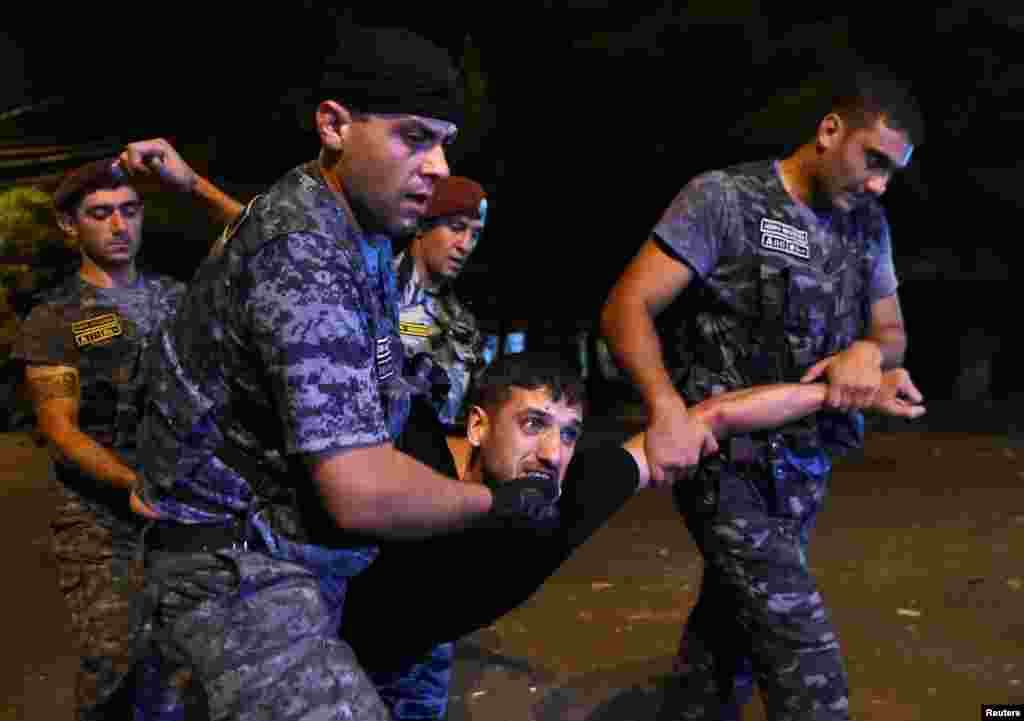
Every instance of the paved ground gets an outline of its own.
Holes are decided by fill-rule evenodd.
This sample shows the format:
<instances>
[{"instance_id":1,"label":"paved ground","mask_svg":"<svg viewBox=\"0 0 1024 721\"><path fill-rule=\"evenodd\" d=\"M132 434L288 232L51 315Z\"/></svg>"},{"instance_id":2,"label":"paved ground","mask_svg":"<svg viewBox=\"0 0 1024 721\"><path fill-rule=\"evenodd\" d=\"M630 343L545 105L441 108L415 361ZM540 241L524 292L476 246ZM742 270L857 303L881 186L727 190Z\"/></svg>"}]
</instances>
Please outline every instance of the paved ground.
<instances>
[{"instance_id":1,"label":"paved ground","mask_svg":"<svg viewBox=\"0 0 1024 721\"><path fill-rule=\"evenodd\" d=\"M876 429L863 456L842 462L835 475L832 495L816 532L811 559L845 645L853 689L852 710L856 719L952 721L977 718L981 703L1024 703L1024 445L1002 409L944 406L925 425L887 424ZM701 564L665 492L640 494L584 547L527 605L461 643L450 721L618 721L671 719L671 663L682 622L695 598ZM7 549L8 593L0 595L0 720L70 719L73 656L67 642L66 616L57 593L46 539L49 502L39 480L45 473L44 457L25 435L0 435L0 544ZM590 443L622 434L621 424L591 435ZM747 718L763 718L755 706Z\"/></svg>"}]
</instances>

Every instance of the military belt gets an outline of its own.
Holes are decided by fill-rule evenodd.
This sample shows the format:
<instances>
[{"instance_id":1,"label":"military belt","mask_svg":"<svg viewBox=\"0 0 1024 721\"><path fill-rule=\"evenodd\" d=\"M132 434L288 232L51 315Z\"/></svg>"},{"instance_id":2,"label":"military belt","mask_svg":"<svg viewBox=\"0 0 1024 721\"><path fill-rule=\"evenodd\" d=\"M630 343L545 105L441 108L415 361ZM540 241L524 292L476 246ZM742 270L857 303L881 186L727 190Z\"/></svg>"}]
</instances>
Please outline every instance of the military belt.
<instances>
[{"instance_id":1,"label":"military belt","mask_svg":"<svg viewBox=\"0 0 1024 721\"><path fill-rule=\"evenodd\" d=\"M748 435L739 435L728 439L725 455L730 465L736 468L743 469L762 467L777 453L780 445L780 439L776 437L769 439L752 437Z\"/></svg>"}]
</instances>

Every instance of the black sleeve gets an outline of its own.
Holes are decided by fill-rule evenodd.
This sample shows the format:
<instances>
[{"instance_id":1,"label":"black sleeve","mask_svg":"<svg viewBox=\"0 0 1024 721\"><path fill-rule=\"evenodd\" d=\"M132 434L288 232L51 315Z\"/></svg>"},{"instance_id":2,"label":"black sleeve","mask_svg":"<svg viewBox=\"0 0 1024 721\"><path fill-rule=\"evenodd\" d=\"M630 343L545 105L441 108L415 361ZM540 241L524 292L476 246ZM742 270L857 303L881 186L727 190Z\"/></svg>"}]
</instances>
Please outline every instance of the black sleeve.
<instances>
[{"instance_id":1,"label":"black sleeve","mask_svg":"<svg viewBox=\"0 0 1024 721\"><path fill-rule=\"evenodd\" d=\"M447 444L446 431L438 419L436 412L423 396L415 396L412 401L409 417L401 436L395 444L397 449L409 455L440 473L452 478L457 478L457 469Z\"/></svg>"},{"instance_id":2,"label":"black sleeve","mask_svg":"<svg viewBox=\"0 0 1024 721\"><path fill-rule=\"evenodd\" d=\"M342 637L351 644L364 667L376 672L392 671L416 660L439 643L450 641L487 626L529 599L575 550L630 498L638 485L639 472L631 455L620 447L582 452L570 466L559 502L563 522L557 533L539 534L519 528L474 528L413 542L383 543L379 559L350 582L343 618ZM381 643L381 635L387 633L388 643Z\"/></svg>"},{"instance_id":3,"label":"black sleeve","mask_svg":"<svg viewBox=\"0 0 1024 721\"><path fill-rule=\"evenodd\" d=\"M580 454L570 466L563 487L563 492L559 502L563 534L562 543L566 557L592 535L633 496L639 484L639 469L631 454L620 446L596 449Z\"/></svg>"}]
</instances>

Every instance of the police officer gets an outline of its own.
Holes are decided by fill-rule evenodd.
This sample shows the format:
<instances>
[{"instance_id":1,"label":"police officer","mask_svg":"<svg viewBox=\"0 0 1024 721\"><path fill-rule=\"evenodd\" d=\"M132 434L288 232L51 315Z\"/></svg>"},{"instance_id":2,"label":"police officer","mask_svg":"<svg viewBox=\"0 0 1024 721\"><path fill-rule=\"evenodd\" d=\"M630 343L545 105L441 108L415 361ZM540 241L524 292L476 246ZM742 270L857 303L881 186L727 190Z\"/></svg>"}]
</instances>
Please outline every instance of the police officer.
<instances>
[{"instance_id":1,"label":"police officer","mask_svg":"<svg viewBox=\"0 0 1024 721\"><path fill-rule=\"evenodd\" d=\"M475 249L486 222L487 199L482 186L469 178L452 176L438 183L420 229L406 251L397 255L395 261L400 297L400 333L408 357L412 358L421 353L428 353L439 367L445 371L447 388L440 388L433 401L438 420L448 428L464 420L463 402L473 377L483 366L483 340L476 318L456 296L452 285Z\"/></svg>"},{"instance_id":2,"label":"police officer","mask_svg":"<svg viewBox=\"0 0 1024 721\"><path fill-rule=\"evenodd\" d=\"M406 30L351 28L342 34L337 55L327 60L314 119L321 147L317 158L294 168L248 206L198 273L176 314L147 354L150 399L139 436L145 459L137 492L140 507L160 518L145 535L149 632L166 660L181 667L173 676L201 684L212 719L388 718L390 714L338 630L347 581L374 561L379 538L418 538L457 529L483 517L528 519L550 504L558 489L552 478L525 478L495 490L446 478L395 449L415 386L403 378L391 241L416 231L438 182L449 175L443 147L454 138L461 110L457 76L446 52Z\"/></svg>"},{"instance_id":3,"label":"police officer","mask_svg":"<svg viewBox=\"0 0 1024 721\"><path fill-rule=\"evenodd\" d=\"M202 196L212 212L234 212L206 193L212 186L196 174L161 140L129 146L118 164L113 157L94 161L67 174L53 196L59 227L80 251L81 265L74 274L44 296L25 321L16 342L13 356L25 364L25 376L41 434L48 440L55 457L57 511L51 527L60 588L68 605L81 660L76 680L76 703L80 719L109 718L128 713L127 705L108 704L128 670L130 657L129 606L137 575L130 572L141 524L128 508L129 490L137 479L137 428L144 389L140 358L155 328L171 314L185 286L171 278L139 270L136 260L142 241L144 205L129 176L157 175L162 186Z\"/></svg>"},{"instance_id":4,"label":"police officer","mask_svg":"<svg viewBox=\"0 0 1024 721\"><path fill-rule=\"evenodd\" d=\"M671 477L705 457L693 479L676 482L677 501L706 564L701 593L686 630L681 718L735 718L752 691L741 670L750 666L760 686L770 718L848 719L848 690L836 634L805 561L806 535L824 496L833 453L862 444L862 409L873 403L884 369L900 364L906 345L886 217L877 200L921 139L921 122L913 100L882 73L854 72L805 140L790 156L708 172L696 177L679 193L612 290L603 310L602 328L618 358L639 384L650 415L645 444L653 478ZM688 413L688 405L721 392L769 382L827 380L826 410L808 418L718 444L708 424ZM652 319L678 296L693 311L683 350L689 359L680 391L672 386Z\"/></svg>"}]
</instances>

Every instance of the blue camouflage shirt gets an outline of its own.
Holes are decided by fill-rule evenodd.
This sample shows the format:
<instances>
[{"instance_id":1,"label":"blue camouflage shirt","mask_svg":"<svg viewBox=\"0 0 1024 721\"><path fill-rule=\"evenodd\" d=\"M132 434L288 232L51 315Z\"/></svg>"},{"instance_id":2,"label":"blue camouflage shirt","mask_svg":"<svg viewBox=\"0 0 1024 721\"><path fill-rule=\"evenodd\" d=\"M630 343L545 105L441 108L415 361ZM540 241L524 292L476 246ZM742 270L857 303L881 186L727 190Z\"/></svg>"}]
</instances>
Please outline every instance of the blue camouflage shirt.
<instances>
[{"instance_id":1,"label":"blue camouflage shirt","mask_svg":"<svg viewBox=\"0 0 1024 721\"><path fill-rule=\"evenodd\" d=\"M449 284L437 290L428 290L421 284L412 254L400 253L395 259L395 268L399 290L399 329L407 357L413 357L420 353L428 353L447 374L449 385L447 393L441 398L434 397L433 405L442 424L449 427L464 422L466 417L465 399L471 386L483 368L483 338L476 318L458 298Z\"/></svg>"},{"instance_id":2,"label":"blue camouflage shirt","mask_svg":"<svg viewBox=\"0 0 1024 721\"><path fill-rule=\"evenodd\" d=\"M361 233L344 202L328 188L315 161L291 170L265 194L256 198L229 229L199 271L176 316L147 354L151 398L139 437L143 456L141 497L166 518L186 523L215 523L246 516L265 506L287 506L281 494L309 492L312 484L308 470L297 459L390 442L400 431L408 412L408 398L400 381L401 358L390 238ZM280 528L288 535L303 536L297 516L294 527Z\"/></svg>"},{"instance_id":3,"label":"blue camouflage shirt","mask_svg":"<svg viewBox=\"0 0 1024 721\"><path fill-rule=\"evenodd\" d=\"M849 211L836 209L814 210L793 199L783 187L776 161L760 161L704 173L691 180L666 210L652 233L666 252L689 266L695 274L694 288L679 299L688 312L674 344L683 367L682 392L692 403L725 391L763 383L794 382L817 360L842 351L867 331L872 303L896 293L898 284L893 265L889 227L882 207L873 198ZM858 440L833 442L844 425L857 437L861 414L820 413L816 414L828 445L858 445ZM788 363L777 362L776 340L785 345Z\"/></svg>"}]
</instances>

